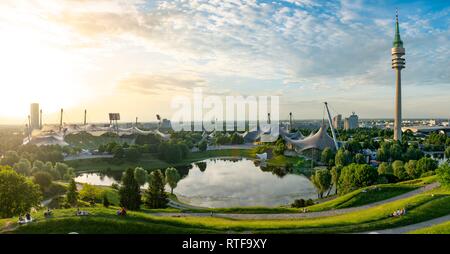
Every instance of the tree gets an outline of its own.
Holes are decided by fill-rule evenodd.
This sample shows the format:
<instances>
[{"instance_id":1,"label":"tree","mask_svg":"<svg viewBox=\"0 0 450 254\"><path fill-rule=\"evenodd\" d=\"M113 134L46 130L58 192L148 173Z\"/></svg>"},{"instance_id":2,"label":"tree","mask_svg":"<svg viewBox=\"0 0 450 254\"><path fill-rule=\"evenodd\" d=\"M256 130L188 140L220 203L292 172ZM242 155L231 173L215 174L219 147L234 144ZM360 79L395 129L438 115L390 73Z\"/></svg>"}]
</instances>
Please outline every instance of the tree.
<instances>
[{"instance_id":1,"label":"tree","mask_svg":"<svg viewBox=\"0 0 450 254\"><path fill-rule=\"evenodd\" d=\"M434 171L438 166L438 165L437 161L436 161L431 158L425 157L423 157L419 160L418 161L416 167L417 167L417 171L421 172L421 174L423 174L430 171Z\"/></svg>"},{"instance_id":2,"label":"tree","mask_svg":"<svg viewBox=\"0 0 450 254\"><path fill-rule=\"evenodd\" d=\"M95 186L90 184L85 183L79 193L80 198L85 201L92 202L90 203L94 203L98 200L102 200L101 199L103 193L102 190Z\"/></svg>"},{"instance_id":3,"label":"tree","mask_svg":"<svg viewBox=\"0 0 450 254\"><path fill-rule=\"evenodd\" d=\"M439 166L440 167L436 170L436 174L441 185L448 187L450 186L450 167L449 163L444 163Z\"/></svg>"},{"instance_id":4,"label":"tree","mask_svg":"<svg viewBox=\"0 0 450 254\"><path fill-rule=\"evenodd\" d=\"M207 142L204 140L200 142L199 141L198 148L200 151L206 151L207 149Z\"/></svg>"},{"instance_id":5,"label":"tree","mask_svg":"<svg viewBox=\"0 0 450 254\"><path fill-rule=\"evenodd\" d=\"M54 165L54 170L58 172L59 176L62 178L68 173L69 173L70 168L67 164L59 162L56 162L55 167Z\"/></svg>"},{"instance_id":6,"label":"tree","mask_svg":"<svg viewBox=\"0 0 450 254\"><path fill-rule=\"evenodd\" d=\"M107 208L110 206L110 203L106 194L104 194L103 197L103 205L106 209Z\"/></svg>"},{"instance_id":7,"label":"tree","mask_svg":"<svg viewBox=\"0 0 450 254\"><path fill-rule=\"evenodd\" d=\"M405 169L403 161L399 160L397 160L392 163L393 172L396 177L398 177L398 179L402 181L402 180L406 180L408 179L408 175Z\"/></svg>"},{"instance_id":8,"label":"tree","mask_svg":"<svg viewBox=\"0 0 450 254\"><path fill-rule=\"evenodd\" d=\"M42 194L39 185L35 184L24 176L17 173L9 167L0 167L0 218L9 218L19 214L23 214L30 211L31 208L39 205L42 199Z\"/></svg>"},{"instance_id":9,"label":"tree","mask_svg":"<svg viewBox=\"0 0 450 254\"><path fill-rule=\"evenodd\" d=\"M423 153L417 148L411 145L407 148L407 150L404 157L405 157L406 160L418 160L423 157Z\"/></svg>"},{"instance_id":10,"label":"tree","mask_svg":"<svg viewBox=\"0 0 450 254\"><path fill-rule=\"evenodd\" d=\"M29 160L24 158L23 158L18 161L20 162L15 163L13 167L13 168L17 173L28 176L29 175L31 174L31 164Z\"/></svg>"},{"instance_id":11,"label":"tree","mask_svg":"<svg viewBox=\"0 0 450 254\"><path fill-rule=\"evenodd\" d=\"M447 147L444 153L444 154L448 161L449 159L450 161L450 147ZM450 140L449 138L448 140Z\"/></svg>"},{"instance_id":12,"label":"tree","mask_svg":"<svg viewBox=\"0 0 450 254\"><path fill-rule=\"evenodd\" d=\"M126 160L133 162L135 162L139 160L141 156L141 153L137 147L132 146L124 150L124 156Z\"/></svg>"},{"instance_id":13,"label":"tree","mask_svg":"<svg viewBox=\"0 0 450 254\"><path fill-rule=\"evenodd\" d=\"M341 149L338 150L335 157L335 165L340 166L345 166L351 163L352 162L352 158L351 153L347 150L341 148Z\"/></svg>"},{"instance_id":14,"label":"tree","mask_svg":"<svg viewBox=\"0 0 450 254\"><path fill-rule=\"evenodd\" d=\"M415 179L420 177L422 173L421 171L417 170L417 160L409 160L404 166L406 171L408 175L411 179Z\"/></svg>"},{"instance_id":15,"label":"tree","mask_svg":"<svg viewBox=\"0 0 450 254\"><path fill-rule=\"evenodd\" d=\"M44 191L51 185L52 181L52 177L48 172L40 171L38 172L36 172L33 176L33 182L39 185L40 186L42 191Z\"/></svg>"},{"instance_id":16,"label":"tree","mask_svg":"<svg viewBox=\"0 0 450 254\"><path fill-rule=\"evenodd\" d=\"M393 175L394 174L391 164L386 162L382 162L378 167L378 173L379 175L384 174L389 174Z\"/></svg>"},{"instance_id":17,"label":"tree","mask_svg":"<svg viewBox=\"0 0 450 254\"><path fill-rule=\"evenodd\" d=\"M354 162L358 164L365 164L366 162L366 158L363 154L359 153L357 153L354 157Z\"/></svg>"},{"instance_id":18,"label":"tree","mask_svg":"<svg viewBox=\"0 0 450 254\"><path fill-rule=\"evenodd\" d=\"M4 155L2 159L0 161L1 162L0 164L3 165L7 165L12 166L16 163L19 162L20 158L20 157L16 151L7 151Z\"/></svg>"},{"instance_id":19,"label":"tree","mask_svg":"<svg viewBox=\"0 0 450 254\"><path fill-rule=\"evenodd\" d=\"M148 174L146 170L141 167L136 167L134 171L134 176L136 180L139 185L140 186L144 185L147 182L148 178Z\"/></svg>"},{"instance_id":20,"label":"tree","mask_svg":"<svg viewBox=\"0 0 450 254\"><path fill-rule=\"evenodd\" d=\"M363 187L369 186L375 183L378 175L376 170L370 166L366 164L357 164L353 163L343 168L340 175L338 184L339 194L341 195Z\"/></svg>"},{"instance_id":21,"label":"tree","mask_svg":"<svg viewBox=\"0 0 450 254\"><path fill-rule=\"evenodd\" d=\"M341 174L342 166L335 166L331 169L332 181L332 182L335 187L335 194L338 194L338 185L340 174Z\"/></svg>"},{"instance_id":22,"label":"tree","mask_svg":"<svg viewBox=\"0 0 450 254\"><path fill-rule=\"evenodd\" d=\"M78 196L77 187L75 182L73 178L69 183L69 186L67 191L66 196L67 203L71 205L71 206L75 206L76 205L78 200Z\"/></svg>"},{"instance_id":23,"label":"tree","mask_svg":"<svg viewBox=\"0 0 450 254\"><path fill-rule=\"evenodd\" d=\"M381 161L385 161L386 162L390 161L391 155L390 157L391 143L386 142L381 144L380 148L378 148L377 153L377 160Z\"/></svg>"},{"instance_id":24,"label":"tree","mask_svg":"<svg viewBox=\"0 0 450 254\"><path fill-rule=\"evenodd\" d=\"M149 186L146 192L145 193L145 203L147 207L152 208L161 208L166 206L167 202L167 196L165 192L165 186L164 177L161 171L162 170L156 170L152 172L151 172L149 176Z\"/></svg>"},{"instance_id":25,"label":"tree","mask_svg":"<svg viewBox=\"0 0 450 254\"><path fill-rule=\"evenodd\" d=\"M117 159L121 159L125 156L125 152L123 147L122 146L117 144L118 145L116 145L112 148L111 153L112 153L114 158Z\"/></svg>"},{"instance_id":26,"label":"tree","mask_svg":"<svg viewBox=\"0 0 450 254\"><path fill-rule=\"evenodd\" d=\"M401 146L397 143L394 143L390 148L390 157L391 161L399 160L403 159L402 158L403 151Z\"/></svg>"},{"instance_id":27,"label":"tree","mask_svg":"<svg viewBox=\"0 0 450 254\"><path fill-rule=\"evenodd\" d=\"M141 203L141 198L140 189L139 185L134 176L134 171L132 168L128 168L124 174L122 178L122 185L119 190L120 201L120 205L130 210L139 210Z\"/></svg>"},{"instance_id":28,"label":"tree","mask_svg":"<svg viewBox=\"0 0 450 254\"><path fill-rule=\"evenodd\" d=\"M319 198L323 198L323 193L330 189L332 180L332 176L329 170L327 169L317 169L311 177L311 180L317 190Z\"/></svg>"},{"instance_id":29,"label":"tree","mask_svg":"<svg viewBox=\"0 0 450 254\"><path fill-rule=\"evenodd\" d=\"M180 176L180 175L176 169L172 167L170 167L166 169L165 174L165 181L171 188L171 194L173 194L173 189L176 188L177 184L181 177Z\"/></svg>"},{"instance_id":30,"label":"tree","mask_svg":"<svg viewBox=\"0 0 450 254\"><path fill-rule=\"evenodd\" d=\"M278 139L275 144L274 148L273 149L273 153L276 155L283 155L285 150L285 144L283 139Z\"/></svg>"},{"instance_id":31,"label":"tree","mask_svg":"<svg viewBox=\"0 0 450 254\"><path fill-rule=\"evenodd\" d=\"M327 147L322 151L321 156L321 161L327 165L330 166L333 164L334 164L334 159L335 155L331 148Z\"/></svg>"}]
</instances>

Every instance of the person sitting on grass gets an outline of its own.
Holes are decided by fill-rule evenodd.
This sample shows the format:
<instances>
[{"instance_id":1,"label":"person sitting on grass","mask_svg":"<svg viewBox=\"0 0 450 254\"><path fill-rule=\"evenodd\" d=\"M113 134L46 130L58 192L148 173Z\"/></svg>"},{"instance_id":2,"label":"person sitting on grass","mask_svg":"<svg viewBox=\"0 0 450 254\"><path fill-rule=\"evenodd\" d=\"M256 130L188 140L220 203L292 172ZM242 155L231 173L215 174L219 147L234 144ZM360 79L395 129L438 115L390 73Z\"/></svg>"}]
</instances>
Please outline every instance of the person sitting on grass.
<instances>
[{"instance_id":1,"label":"person sitting on grass","mask_svg":"<svg viewBox=\"0 0 450 254\"><path fill-rule=\"evenodd\" d=\"M46 212L44 212L44 217L48 218L49 217L52 215L52 211L48 208Z\"/></svg>"},{"instance_id":2,"label":"person sitting on grass","mask_svg":"<svg viewBox=\"0 0 450 254\"><path fill-rule=\"evenodd\" d=\"M122 216L126 216L126 212L127 213L125 208L123 206L121 209L117 211L117 215Z\"/></svg>"},{"instance_id":3,"label":"person sitting on grass","mask_svg":"<svg viewBox=\"0 0 450 254\"><path fill-rule=\"evenodd\" d=\"M81 211L78 207L77 210L76 215L79 216L84 216L88 215L88 212L86 211Z\"/></svg>"},{"instance_id":4,"label":"person sitting on grass","mask_svg":"<svg viewBox=\"0 0 450 254\"><path fill-rule=\"evenodd\" d=\"M25 216L25 221L27 222L31 222L32 220L32 219L31 215L28 211Z\"/></svg>"},{"instance_id":5,"label":"person sitting on grass","mask_svg":"<svg viewBox=\"0 0 450 254\"><path fill-rule=\"evenodd\" d=\"M18 223L21 224L22 224L26 223L24 218L23 217L21 213L19 216L19 217L18 221L19 219Z\"/></svg>"}]
</instances>

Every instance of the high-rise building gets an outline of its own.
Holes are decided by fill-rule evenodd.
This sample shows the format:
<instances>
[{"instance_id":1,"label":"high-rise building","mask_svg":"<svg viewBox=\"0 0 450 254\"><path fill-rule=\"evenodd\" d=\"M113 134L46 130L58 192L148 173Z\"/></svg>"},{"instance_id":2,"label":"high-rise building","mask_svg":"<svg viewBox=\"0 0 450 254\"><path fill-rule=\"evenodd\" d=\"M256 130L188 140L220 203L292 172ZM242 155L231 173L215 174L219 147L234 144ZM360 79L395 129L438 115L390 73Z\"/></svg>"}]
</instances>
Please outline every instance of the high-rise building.
<instances>
[{"instance_id":1,"label":"high-rise building","mask_svg":"<svg viewBox=\"0 0 450 254\"><path fill-rule=\"evenodd\" d=\"M36 129L40 129L40 117L39 104L37 103L32 103L30 106L30 122L31 124L30 129L32 130Z\"/></svg>"},{"instance_id":2,"label":"high-rise building","mask_svg":"<svg viewBox=\"0 0 450 254\"><path fill-rule=\"evenodd\" d=\"M334 128L337 129L342 129L343 127L342 116L343 115L339 114L335 116L334 115L332 123Z\"/></svg>"},{"instance_id":3,"label":"high-rise building","mask_svg":"<svg viewBox=\"0 0 450 254\"><path fill-rule=\"evenodd\" d=\"M401 87L401 69L405 68L405 59L401 57L405 55L405 50L403 46L403 43L400 37L398 17L398 13L396 13L395 34L394 39L393 46L391 50L392 60L392 69L394 69L396 73L396 84L395 105L394 128L394 140L401 140L402 136L401 124L402 122Z\"/></svg>"},{"instance_id":4,"label":"high-rise building","mask_svg":"<svg viewBox=\"0 0 450 254\"><path fill-rule=\"evenodd\" d=\"M355 112L352 112L352 115L347 118L344 119L344 129L346 130L358 128L359 124L359 119Z\"/></svg>"}]
</instances>

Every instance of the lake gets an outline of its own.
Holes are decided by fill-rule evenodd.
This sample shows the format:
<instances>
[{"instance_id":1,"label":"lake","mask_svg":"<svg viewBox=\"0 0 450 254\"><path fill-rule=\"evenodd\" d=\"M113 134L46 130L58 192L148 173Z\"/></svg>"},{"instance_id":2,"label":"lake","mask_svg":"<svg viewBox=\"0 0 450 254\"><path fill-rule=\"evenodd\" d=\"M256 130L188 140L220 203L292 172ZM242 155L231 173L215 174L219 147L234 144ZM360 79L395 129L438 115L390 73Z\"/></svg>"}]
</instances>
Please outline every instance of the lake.
<instances>
[{"instance_id":1,"label":"lake","mask_svg":"<svg viewBox=\"0 0 450 254\"><path fill-rule=\"evenodd\" d=\"M272 207L283 205L287 205L300 198L306 199L311 198L316 198L317 194L313 185L307 177L297 174L283 173L281 174L275 170L273 172L257 165L254 161L246 159L208 159L201 162L193 163L187 167L179 168L178 169L182 177L174 191L180 201L196 206L207 207L267 206ZM118 183L119 177L96 173L83 173L74 180L81 183L88 183L96 185L104 185L108 186L114 183ZM170 192L170 187L166 189Z\"/></svg>"}]
</instances>

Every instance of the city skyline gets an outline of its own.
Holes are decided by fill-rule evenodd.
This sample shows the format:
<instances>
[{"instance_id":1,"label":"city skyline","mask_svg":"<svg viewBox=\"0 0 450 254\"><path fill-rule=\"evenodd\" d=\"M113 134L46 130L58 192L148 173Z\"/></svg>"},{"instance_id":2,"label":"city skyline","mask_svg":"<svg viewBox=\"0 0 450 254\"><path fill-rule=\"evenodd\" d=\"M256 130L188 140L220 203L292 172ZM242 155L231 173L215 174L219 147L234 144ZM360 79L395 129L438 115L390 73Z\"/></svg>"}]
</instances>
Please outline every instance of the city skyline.
<instances>
[{"instance_id":1,"label":"city skyline","mask_svg":"<svg viewBox=\"0 0 450 254\"><path fill-rule=\"evenodd\" d=\"M0 78L4 95L0 103L0 124L26 124L30 103L37 102L43 111L43 122L58 123L60 108L64 108L66 122L82 122L84 109L88 110L88 122L105 122L108 112L120 112L124 122L131 122L137 117L145 122L154 121L156 113L170 119L170 98L176 94L190 94L193 86L203 87L207 93L215 95L280 95L280 118L292 112L294 120L322 118L324 100L329 102L333 115L340 114L347 117L353 110L362 118L393 118L395 79L389 65L390 59L389 52L394 34L395 8L400 8L402 38L408 44L408 68L403 71L402 86L403 118L448 118L450 91L450 36L449 23L450 3L435 3L392 1L373 3L361 1L326 2L286 0L273 2L265 1L155 1L97 1L93 3L82 1L1 1L0 8L5 15L0 20L0 26L4 39L0 43L0 65L4 71Z\"/></svg>"}]
</instances>

